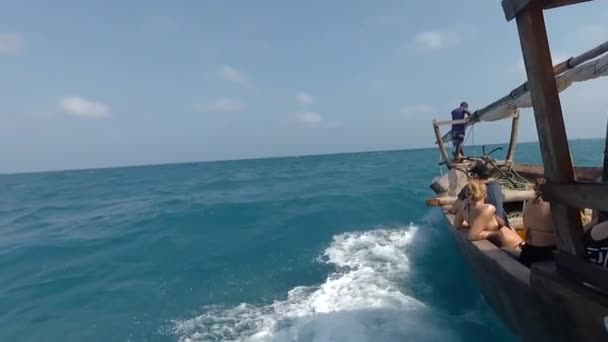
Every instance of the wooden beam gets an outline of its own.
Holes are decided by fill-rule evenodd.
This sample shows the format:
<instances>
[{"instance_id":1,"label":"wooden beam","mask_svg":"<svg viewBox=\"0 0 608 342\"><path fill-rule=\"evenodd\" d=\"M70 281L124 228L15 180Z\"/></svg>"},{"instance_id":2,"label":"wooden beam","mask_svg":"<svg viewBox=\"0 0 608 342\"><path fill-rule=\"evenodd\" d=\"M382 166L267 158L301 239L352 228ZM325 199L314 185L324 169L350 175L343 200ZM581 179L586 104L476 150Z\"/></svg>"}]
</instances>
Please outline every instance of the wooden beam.
<instances>
[{"instance_id":1,"label":"wooden beam","mask_svg":"<svg viewBox=\"0 0 608 342\"><path fill-rule=\"evenodd\" d=\"M574 174L560 102L554 75L549 46L541 4L536 2L528 6L526 10L517 15L517 24L524 62L529 83L531 97L544 167L544 173L547 183L572 183L574 179ZM582 234L582 224L579 209L566 206L558 202L551 202L552 219L555 224L555 231L559 250L581 258L586 258Z\"/></svg>"},{"instance_id":2,"label":"wooden beam","mask_svg":"<svg viewBox=\"0 0 608 342\"><path fill-rule=\"evenodd\" d=\"M592 0L545 0L545 2L544 9L548 9L560 7L568 5L578 4L579 3L591 1Z\"/></svg>"},{"instance_id":3,"label":"wooden beam","mask_svg":"<svg viewBox=\"0 0 608 342\"><path fill-rule=\"evenodd\" d=\"M594 287L596 291L602 292L604 294L608 294L608 269L592 263L584 261L567 254L559 252L556 252L554 256L559 271L581 283L585 283Z\"/></svg>"},{"instance_id":4,"label":"wooden beam","mask_svg":"<svg viewBox=\"0 0 608 342\"><path fill-rule=\"evenodd\" d=\"M571 57L555 65L553 69L555 76L559 75L570 69L580 65L590 60L602 55L608 51L608 41L607 41L577 56ZM527 81L512 90L506 95L484 107L475 111L470 119L470 120L474 121L478 119L488 112L499 106L504 105L504 103L520 96L529 91L528 81Z\"/></svg>"},{"instance_id":5,"label":"wooden beam","mask_svg":"<svg viewBox=\"0 0 608 342\"><path fill-rule=\"evenodd\" d=\"M502 4L503 10L507 21L509 21L516 17L518 14L524 10L532 3L542 1L540 0L503 0L501 4Z\"/></svg>"},{"instance_id":6,"label":"wooden beam","mask_svg":"<svg viewBox=\"0 0 608 342\"><path fill-rule=\"evenodd\" d=\"M439 126L443 125L460 124L464 124L468 122L470 120L466 119L460 119L456 120L442 120L444 121L435 120L434 123Z\"/></svg>"},{"instance_id":7,"label":"wooden beam","mask_svg":"<svg viewBox=\"0 0 608 342\"><path fill-rule=\"evenodd\" d=\"M605 139L604 158L603 163L602 182L608 182L608 124L607 127Z\"/></svg>"},{"instance_id":8,"label":"wooden beam","mask_svg":"<svg viewBox=\"0 0 608 342\"><path fill-rule=\"evenodd\" d=\"M534 190L519 190L503 189L502 192L504 196L504 203L508 203L521 202L533 199L537 196ZM440 206L451 205L457 200L457 196L446 196L442 197L438 197L425 200L427 206Z\"/></svg>"},{"instance_id":9,"label":"wooden beam","mask_svg":"<svg viewBox=\"0 0 608 342\"><path fill-rule=\"evenodd\" d=\"M543 198L549 201L561 203L573 208L583 209L587 208L600 210L603 211L608 211L608 183L586 182L578 182L570 184L544 184L542 187Z\"/></svg>"},{"instance_id":10,"label":"wooden beam","mask_svg":"<svg viewBox=\"0 0 608 342\"><path fill-rule=\"evenodd\" d=\"M507 153L506 157L506 161L511 162L513 161L518 136L519 120L520 115L518 110L516 115L513 117L512 122L511 134Z\"/></svg>"},{"instance_id":11,"label":"wooden beam","mask_svg":"<svg viewBox=\"0 0 608 342\"><path fill-rule=\"evenodd\" d=\"M587 341L592 342L608 340L608 334L603 318L608 316L608 296L601 294L589 287L566 276L563 271L557 269L555 262L539 262L532 264L530 281L536 293L543 303L538 306L543 308L545 312L544 319L549 318L553 321L549 330L565 341ZM556 341L555 337L548 340ZM545 337L538 340L547 340Z\"/></svg>"},{"instance_id":12,"label":"wooden beam","mask_svg":"<svg viewBox=\"0 0 608 342\"><path fill-rule=\"evenodd\" d=\"M522 12L528 8L528 6L542 6L541 9L548 9L590 1L592 0L503 0L502 5L505 17L509 21L515 18L518 14Z\"/></svg>"},{"instance_id":13,"label":"wooden beam","mask_svg":"<svg viewBox=\"0 0 608 342\"><path fill-rule=\"evenodd\" d=\"M439 126L436 120L433 120L433 124L434 132L436 137L436 141L438 145L443 161L449 169L450 167L451 169L452 164L445 146L442 139L441 138L441 134Z\"/></svg>"}]
</instances>

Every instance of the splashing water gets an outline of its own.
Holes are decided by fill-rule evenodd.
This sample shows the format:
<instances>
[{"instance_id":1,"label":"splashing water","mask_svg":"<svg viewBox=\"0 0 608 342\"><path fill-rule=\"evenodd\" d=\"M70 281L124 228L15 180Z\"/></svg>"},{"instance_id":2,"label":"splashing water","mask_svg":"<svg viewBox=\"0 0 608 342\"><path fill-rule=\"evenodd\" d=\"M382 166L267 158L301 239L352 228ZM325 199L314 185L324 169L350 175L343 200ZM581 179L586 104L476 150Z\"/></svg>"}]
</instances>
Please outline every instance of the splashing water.
<instances>
[{"instance_id":1,"label":"splashing water","mask_svg":"<svg viewBox=\"0 0 608 342\"><path fill-rule=\"evenodd\" d=\"M417 227L412 226L396 229L379 229L370 231L345 233L335 236L332 243L317 260L332 265L337 269L329 275L324 283L318 286L300 286L288 291L287 299L264 306L244 304L231 308L216 306L205 307L203 313L198 317L176 323L174 331L182 342L203 341L366 341L374 339L389 340L401 340L406 337L419 339L423 337L433 340L441 339L437 333L419 327L427 310L425 305L401 291L399 285L406 280L409 268L406 248L416 233Z\"/></svg>"}]
</instances>

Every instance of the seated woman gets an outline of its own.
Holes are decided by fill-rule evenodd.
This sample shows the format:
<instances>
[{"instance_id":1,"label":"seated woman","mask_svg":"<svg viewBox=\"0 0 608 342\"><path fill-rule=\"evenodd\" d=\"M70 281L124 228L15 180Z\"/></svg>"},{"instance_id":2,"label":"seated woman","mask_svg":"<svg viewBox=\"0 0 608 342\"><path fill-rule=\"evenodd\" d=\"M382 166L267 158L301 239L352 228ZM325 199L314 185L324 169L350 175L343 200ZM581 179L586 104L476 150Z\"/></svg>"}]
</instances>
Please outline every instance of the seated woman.
<instances>
[{"instance_id":1,"label":"seated woman","mask_svg":"<svg viewBox=\"0 0 608 342\"><path fill-rule=\"evenodd\" d=\"M528 267L533 263L540 261L551 260L553 256L553 251L556 250L556 238L553 229L553 225L550 206L549 202L544 201L539 187L544 183L544 179L536 179L535 186L536 196L534 199L527 201L522 214L526 243L522 246L522 250L519 259L521 263Z\"/></svg>"},{"instance_id":2,"label":"seated woman","mask_svg":"<svg viewBox=\"0 0 608 342\"><path fill-rule=\"evenodd\" d=\"M487 239L499 247L513 248L514 249L521 247L524 242L515 231L505 226L504 222L500 217L496 215L496 209L493 205L484 203L486 195L486 183L482 180L471 180L467 185L466 191L468 198L462 204L456 214L454 221L455 228L469 228L468 238L472 241Z\"/></svg>"},{"instance_id":3,"label":"seated woman","mask_svg":"<svg viewBox=\"0 0 608 342\"><path fill-rule=\"evenodd\" d=\"M510 227L507 215L504 209L504 195L502 191L502 187L496 179L492 178L492 172L484 163L478 163L473 167L471 168L470 172L473 178L484 181L486 186L486 194L485 203L493 205L496 210L496 214L502 221L505 226ZM465 186L458 194L455 202L450 211L450 213L455 214L459 208L467 198L467 187Z\"/></svg>"}]
</instances>

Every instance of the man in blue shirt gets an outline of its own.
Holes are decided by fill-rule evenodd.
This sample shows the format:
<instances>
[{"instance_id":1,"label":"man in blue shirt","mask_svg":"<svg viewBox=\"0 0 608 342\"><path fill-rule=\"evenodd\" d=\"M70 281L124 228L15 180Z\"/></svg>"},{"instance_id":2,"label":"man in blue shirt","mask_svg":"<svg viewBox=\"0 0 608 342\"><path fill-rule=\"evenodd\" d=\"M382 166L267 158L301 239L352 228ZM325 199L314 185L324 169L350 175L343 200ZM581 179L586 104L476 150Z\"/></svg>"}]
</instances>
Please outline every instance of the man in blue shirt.
<instances>
[{"instance_id":1,"label":"man in blue shirt","mask_svg":"<svg viewBox=\"0 0 608 342\"><path fill-rule=\"evenodd\" d=\"M452 124L452 141L454 148L454 152L453 152L455 160L458 160L463 157L464 153L462 145L464 141L465 137L465 123ZM451 113L452 117L452 120L461 120L472 115L468 109L468 103L463 101L458 108L454 109Z\"/></svg>"}]
</instances>

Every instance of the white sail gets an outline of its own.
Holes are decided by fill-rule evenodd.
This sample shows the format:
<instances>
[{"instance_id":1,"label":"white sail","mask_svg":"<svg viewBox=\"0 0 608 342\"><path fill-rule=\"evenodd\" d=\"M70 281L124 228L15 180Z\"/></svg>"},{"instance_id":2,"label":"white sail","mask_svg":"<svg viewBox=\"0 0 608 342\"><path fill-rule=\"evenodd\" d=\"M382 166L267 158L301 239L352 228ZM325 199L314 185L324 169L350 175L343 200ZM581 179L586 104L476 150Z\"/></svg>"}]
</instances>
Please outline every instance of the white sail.
<instances>
[{"instance_id":1,"label":"white sail","mask_svg":"<svg viewBox=\"0 0 608 342\"><path fill-rule=\"evenodd\" d=\"M554 69L560 71L556 78L557 91L561 93L576 82L582 82L608 75L608 41L599 46L579 56L572 58L567 61L556 66ZM478 122L488 122L502 120L512 117L521 108L532 108L531 96L527 83L525 83L514 90L508 95L480 110L476 111L471 119L466 125L467 127L473 125ZM447 142L451 140L451 131L443 136L442 141Z\"/></svg>"},{"instance_id":2,"label":"white sail","mask_svg":"<svg viewBox=\"0 0 608 342\"><path fill-rule=\"evenodd\" d=\"M581 82L608 75L608 54L602 57L588 62L569 70L556 77L556 83L559 93L570 87L575 82ZM485 122L501 120L511 117L518 108L532 108L531 93L528 91L523 94L510 100L506 101L494 108L478 116L479 121L485 121Z\"/></svg>"}]
</instances>

